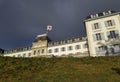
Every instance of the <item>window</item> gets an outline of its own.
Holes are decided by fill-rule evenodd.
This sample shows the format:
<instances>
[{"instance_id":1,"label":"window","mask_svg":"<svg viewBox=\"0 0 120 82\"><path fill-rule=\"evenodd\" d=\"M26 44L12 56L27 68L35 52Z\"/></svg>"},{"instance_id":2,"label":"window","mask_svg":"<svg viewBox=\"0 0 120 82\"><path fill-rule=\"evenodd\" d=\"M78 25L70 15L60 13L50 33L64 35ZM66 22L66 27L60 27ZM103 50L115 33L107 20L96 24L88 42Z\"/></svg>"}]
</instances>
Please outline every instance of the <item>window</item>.
<instances>
[{"instance_id":1,"label":"window","mask_svg":"<svg viewBox=\"0 0 120 82\"><path fill-rule=\"evenodd\" d=\"M99 28L99 24L98 23L94 23L94 28L97 29Z\"/></svg>"},{"instance_id":2,"label":"window","mask_svg":"<svg viewBox=\"0 0 120 82\"><path fill-rule=\"evenodd\" d=\"M51 53L52 53L52 49L49 49L48 52Z\"/></svg>"},{"instance_id":3,"label":"window","mask_svg":"<svg viewBox=\"0 0 120 82\"><path fill-rule=\"evenodd\" d=\"M31 56L31 53L28 53L28 56Z\"/></svg>"},{"instance_id":4,"label":"window","mask_svg":"<svg viewBox=\"0 0 120 82\"><path fill-rule=\"evenodd\" d=\"M105 26L107 27L115 25L115 24L114 20L107 20L109 21L105 21Z\"/></svg>"},{"instance_id":5,"label":"window","mask_svg":"<svg viewBox=\"0 0 120 82\"><path fill-rule=\"evenodd\" d=\"M83 46L83 48L88 48L88 44L86 42Z\"/></svg>"},{"instance_id":6,"label":"window","mask_svg":"<svg viewBox=\"0 0 120 82\"><path fill-rule=\"evenodd\" d=\"M101 34L99 33L96 34L96 39L98 40L102 40Z\"/></svg>"},{"instance_id":7,"label":"window","mask_svg":"<svg viewBox=\"0 0 120 82\"><path fill-rule=\"evenodd\" d=\"M92 28L93 30L98 29L102 26L99 26L102 24L98 23L94 23L93 25L92 23Z\"/></svg>"},{"instance_id":8,"label":"window","mask_svg":"<svg viewBox=\"0 0 120 82\"><path fill-rule=\"evenodd\" d=\"M36 51L34 51L34 55L36 55Z\"/></svg>"},{"instance_id":9,"label":"window","mask_svg":"<svg viewBox=\"0 0 120 82\"><path fill-rule=\"evenodd\" d=\"M65 47L63 47L62 46L61 51L65 51Z\"/></svg>"},{"instance_id":10,"label":"window","mask_svg":"<svg viewBox=\"0 0 120 82\"><path fill-rule=\"evenodd\" d=\"M75 48L76 49L80 49L80 45L76 45Z\"/></svg>"},{"instance_id":11,"label":"window","mask_svg":"<svg viewBox=\"0 0 120 82\"><path fill-rule=\"evenodd\" d=\"M103 40L104 38L104 33L102 32L103 33L99 33L93 34L93 40L95 41L99 40Z\"/></svg>"},{"instance_id":12,"label":"window","mask_svg":"<svg viewBox=\"0 0 120 82\"><path fill-rule=\"evenodd\" d=\"M18 57L21 57L20 53L19 55L18 53Z\"/></svg>"},{"instance_id":13,"label":"window","mask_svg":"<svg viewBox=\"0 0 120 82\"><path fill-rule=\"evenodd\" d=\"M100 46L96 48L96 52L101 52L105 50L105 46Z\"/></svg>"},{"instance_id":14,"label":"window","mask_svg":"<svg viewBox=\"0 0 120 82\"><path fill-rule=\"evenodd\" d=\"M66 43L71 43L72 41L72 39L70 39L66 41L68 42Z\"/></svg>"},{"instance_id":15,"label":"window","mask_svg":"<svg viewBox=\"0 0 120 82\"><path fill-rule=\"evenodd\" d=\"M24 52L23 57L26 57L26 54Z\"/></svg>"},{"instance_id":16,"label":"window","mask_svg":"<svg viewBox=\"0 0 120 82\"><path fill-rule=\"evenodd\" d=\"M79 38L75 38L74 41L76 42L80 40Z\"/></svg>"},{"instance_id":17,"label":"window","mask_svg":"<svg viewBox=\"0 0 120 82\"><path fill-rule=\"evenodd\" d=\"M118 30L115 30L107 32L108 39L109 38L115 38L119 37L119 31Z\"/></svg>"},{"instance_id":18,"label":"window","mask_svg":"<svg viewBox=\"0 0 120 82\"><path fill-rule=\"evenodd\" d=\"M38 50L38 56L40 54L40 50Z\"/></svg>"},{"instance_id":19,"label":"window","mask_svg":"<svg viewBox=\"0 0 120 82\"><path fill-rule=\"evenodd\" d=\"M42 49L42 55L44 53L44 49Z\"/></svg>"},{"instance_id":20,"label":"window","mask_svg":"<svg viewBox=\"0 0 120 82\"><path fill-rule=\"evenodd\" d=\"M68 50L73 50L73 48L74 47L70 46L69 45Z\"/></svg>"},{"instance_id":21,"label":"window","mask_svg":"<svg viewBox=\"0 0 120 82\"><path fill-rule=\"evenodd\" d=\"M58 52L59 51L57 47L54 51L54 52Z\"/></svg>"}]
</instances>

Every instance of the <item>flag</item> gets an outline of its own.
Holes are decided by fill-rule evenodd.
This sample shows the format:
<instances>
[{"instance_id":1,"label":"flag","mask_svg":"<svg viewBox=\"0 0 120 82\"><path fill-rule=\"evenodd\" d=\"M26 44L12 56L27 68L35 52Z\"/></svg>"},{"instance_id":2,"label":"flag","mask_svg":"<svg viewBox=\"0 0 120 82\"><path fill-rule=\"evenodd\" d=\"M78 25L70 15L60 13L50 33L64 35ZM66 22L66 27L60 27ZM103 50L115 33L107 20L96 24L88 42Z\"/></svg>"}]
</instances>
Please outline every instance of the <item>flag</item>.
<instances>
[{"instance_id":1,"label":"flag","mask_svg":"<svg viewBox=\"0 0 120 82\"><path fill-rule=\"evenodd\" d=\"M51 31L52 30L52 26L50 25L48 25L47 28L47 30Z\"/></svg>"},{"instance_id":2,"label":"flag","mask_svg":"<svg viewBox=\"0 0 120 82\"><path fill-rule=\"evenodd\" d=\"M37 38L40 37L48 36L47 35L45 32L44 34L38 35L37 34Z\"/></svg>"}]
</instances>

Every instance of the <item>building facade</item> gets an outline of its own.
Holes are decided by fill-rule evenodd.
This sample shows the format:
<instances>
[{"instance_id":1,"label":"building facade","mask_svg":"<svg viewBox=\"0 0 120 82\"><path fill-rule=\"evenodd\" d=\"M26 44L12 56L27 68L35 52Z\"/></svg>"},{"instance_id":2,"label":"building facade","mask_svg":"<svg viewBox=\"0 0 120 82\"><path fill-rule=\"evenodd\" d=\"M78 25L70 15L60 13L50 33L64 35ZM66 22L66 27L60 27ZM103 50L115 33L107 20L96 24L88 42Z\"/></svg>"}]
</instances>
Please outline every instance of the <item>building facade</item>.
<instances>
[{"instance_id":1,"label":"building facade","mask_svg":"<svg viewBox=\"0 0 120 82\"><path fill-rule=\"evenodd\" d=\"M84 22L85 22L86 31L88 40L90 55L91 56L104 56L120 53L120 41L119 43L120 39L120 12L108 11L106 12L104 12L88 16Z\"/></svg>"},{"instance_id":2,"label":"building facade","mask_svg":"<svg viewBox=\"0 0 120 82\"><path fill-rule=\"evenodd\" d=\"M84 56L88 56L88 45L86 39L88 38L84 37L76 37L68 39L67 39L56 41L52 41L48 43L48 55L60 56L71 55L71 56L74 55Z\"/></svg>"},{"instance_id":3,"label":"building facade","mask_svg":"<svg viewBox=\"0 0 120 82\"><path fill-rule=\"evenodd\" d=\"M19 48L7 50L4 50L4 54L2 49L0 53L4 55L2 56L19 57L33 57L50 56L72 56L76 57L95 56L107 56L120 54L120 12L108 11L107 12L97 13L99 14L89 15L84 21L85 27L87 36L83 37L75 37L62 40L55 41L51 41L46 34L37 35L37 36L31 46Z\"/></svg>"},{"instance_id":4,"label":"building facade","mask_svg":"<svg viewBox=\"0 0 120 82\"><path fill-rule=\"evenodd\" d=\"M36 36L34 43L33 41L32 46L26 47L18 48L7 50L4 51L4 56L17 57L39 57L43 56L41 57L46 56L74 56L74 55L82 57L88 56L88 45L86 39L88 38L84 37L76 37L62 40L56 41L52 41L48 38L46 34L41 34L43 35L37 35L37 38Z\"/></svg>"}]
</instances>

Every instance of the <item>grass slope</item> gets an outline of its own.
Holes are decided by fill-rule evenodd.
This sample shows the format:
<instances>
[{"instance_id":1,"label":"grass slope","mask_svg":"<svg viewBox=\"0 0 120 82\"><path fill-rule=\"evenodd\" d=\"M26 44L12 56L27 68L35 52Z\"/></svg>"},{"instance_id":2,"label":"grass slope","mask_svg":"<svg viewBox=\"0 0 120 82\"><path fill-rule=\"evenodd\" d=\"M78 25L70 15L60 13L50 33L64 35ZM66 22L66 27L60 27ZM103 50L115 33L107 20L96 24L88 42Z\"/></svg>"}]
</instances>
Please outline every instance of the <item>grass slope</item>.
<instances>
[{"instance_id":1,"label":"grass slope","mask_svg":"<svg viewBox=\"0 0 120 82\"><path fill-rule=\"evenodd\" d=\"M0 82L120 82L120 57L100 57L94 58L90 57L82 58L14 58L4 57L0 57Z\"/></svg>"}]
</instances>

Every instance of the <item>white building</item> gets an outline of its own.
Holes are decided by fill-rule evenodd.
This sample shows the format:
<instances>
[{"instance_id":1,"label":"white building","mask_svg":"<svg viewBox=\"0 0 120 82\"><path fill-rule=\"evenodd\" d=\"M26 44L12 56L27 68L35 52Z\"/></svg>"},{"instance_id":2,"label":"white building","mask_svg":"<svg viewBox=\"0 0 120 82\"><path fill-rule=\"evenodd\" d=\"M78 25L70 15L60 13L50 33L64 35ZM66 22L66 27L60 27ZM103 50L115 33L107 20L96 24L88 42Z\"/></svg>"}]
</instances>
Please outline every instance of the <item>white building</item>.
<instances>
[{"instance_id":1,"label":"white building","mask_svg":"<svg viewBox=\"0 0 120 82\"><path fill-rule=\"evenodd\" d=\"M86 39L86 37L74 37L76 38L64 39L66 40L53 41L48 43L48 55L60 56L71 55L87 56L88 56L88 45Z\"/></svg>"},{"instance_id":2,"label":"white building","mask_svg":"<svg viewBox=\"0 0 120 82\"><path fill-rule=\"evenodd\" d=\"M85 22L86 31L88 40L89 48L90 56L104 56L113 54L118 53L120 52L120 44L119 46L120 42L119 44L120 38L119 40L120 36L120 12L108 11L106 12L100 13L88 16L84 22Z\"/></svg>"},{"instance_id":3,"label":"white building","mask_svg":"<svg viewBox=\"0 0 120 82\"><path fill-rule=\"evenodd\" d=\"M90 56L103 56L118 55L116 54L120 53L120 12L108 11L106 12L104 12L88 16L84 21L87 35L87 37L76 37L62 40L56 41L52 41L48 38L46 34L38 35L35 39L35 40L32 44L32 46L20 48L12 49L9 50L5 50L3 55L5 56L18 57L32 57L49 56L69 56L79 57ZM2 52L3 53L3 49Z\"/></svg>"},{"instance_id":4,"label":"white building","mask_svg":"<svg viewBox=\"0 0 120 82\"><path fill-rule=\"evenodd\" d=\"M15 57L31 57L32 53L31 46L27 47L17 48L14 49L6 50L4 52L4 56Z\"/></svg>"}]
</instances>

